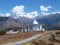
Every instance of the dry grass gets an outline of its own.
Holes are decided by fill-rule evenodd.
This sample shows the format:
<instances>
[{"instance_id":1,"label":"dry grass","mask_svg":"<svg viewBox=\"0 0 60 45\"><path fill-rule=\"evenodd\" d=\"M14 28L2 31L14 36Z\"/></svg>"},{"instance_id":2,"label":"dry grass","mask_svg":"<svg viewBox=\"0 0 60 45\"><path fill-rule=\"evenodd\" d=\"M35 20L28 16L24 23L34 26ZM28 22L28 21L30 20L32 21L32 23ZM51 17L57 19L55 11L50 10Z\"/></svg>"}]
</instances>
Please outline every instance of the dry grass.
<instances>
[{"instance_id":1,"label":"dry grass","mask_svg":"<svg viewBox=\"0 0 60 45\"><path fill-rule=\"evenodd\" d=\"M27 45L29 44L29 45L60 45L60 43L57 42L55 41L54 42L49 41L49 39L51 37L51 34L55 34L56 32L60 32L60 30L59 31L47 31L46 33L44 33L44 35L41 37L31 42L27 43ZM59 38L60 36L58 36ZM49 32L47 33L47 32ZM60 35L60 34L59 35Z\"/></svg>"},{"instance_id":2,"label":"dry grass","mask_svg":"<svg viewBox=\"0 0 60 45\"><path fill-rule=\"evenodd\" d=\"M50 36L50 34L53 34L58 31L46 31L44 32L21 32L16 34L6 35L0 36L0 44L2 44L12 42L19 41L32 36L36 34L43 34L43 36L35 40L34 41L39 42L41 40L46 43L48 43L46 44L50 43L48 40L48 39ZM22 44L23 45L35 45L31 42L34 42L32 41L28 43ZM58 33L60 31L59 29ZM56 42L56 44L57 44L57 43Z\"/></svg>"},{"instance_id":3,"label":"dry grass","mask_svg":"<svg viewBox=\"0 0 60 45\"><path fill-rule=\"evenodd\" d=\"M26 38L30 37L36 34L41 34L41 32L20 32L20 33L8 35L4 35L0 36L0 44L2 44L12 42L19 41Z\"/></svg>"}]
</instances>

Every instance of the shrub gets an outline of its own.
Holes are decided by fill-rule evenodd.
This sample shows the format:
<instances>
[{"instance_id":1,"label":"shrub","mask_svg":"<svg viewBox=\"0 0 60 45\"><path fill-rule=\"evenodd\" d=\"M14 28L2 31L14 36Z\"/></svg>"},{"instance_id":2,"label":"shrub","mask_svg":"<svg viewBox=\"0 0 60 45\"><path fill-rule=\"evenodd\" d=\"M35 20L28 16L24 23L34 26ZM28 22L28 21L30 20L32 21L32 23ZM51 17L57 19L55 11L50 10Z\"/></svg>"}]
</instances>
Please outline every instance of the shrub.
<instances>
[{"instance_id":1,"label":"shrub","mask_svg":"<svg viewBox=\"0 0 60 45\"><path fill-rule=\"evenodd\" d=\"M49 40L53 42L55 41L55 35L53 34L51 34Z\"/></svg>"},{"instance_id":2,"label":"shrub","mask_svg":"<svg viewBox=\"0 0 60 45\"><path fill-rule=\"evenodd\" d=\"M56 32L55 34L60 34L60 32Z\"/></svg>"},{"instance_id":3,"label":"shrub","mask_svg":"<svg viewBox=\"0 0 60 45\"><path fill-rule=\"evenodd\" d=\"M48 45L55 45L52 43L50 44Z\"/></svg>"},{"instance_id":4,"label":"shrub","mask_svg":"<svg viewBox=\"0 0 60 45\"><path fill-rule=\"evenodd\" d=\"M35 41L31 42L35 45L51 45L49 44L48 44L41 40L38 41L40 42Z\"/></svg>"},{"instance_id":5,"label":"shrub","mask_svg":"<svg viewBox=\"0 0 60 45\"><path fill-rule=\"evenodd\" d=\"M60 40L56 40L54 41L60 43Z\"/></svg>"},{"instance_id":6,"label":"shrub","mask_svg":"<svg viewBox=\"0 0 60 45\"><path fill-rule=\"evenodd\" d=\"M1 30L0 33L0 35L3 35L7 33L3 30Z\"/></svg>"}]
</instances>

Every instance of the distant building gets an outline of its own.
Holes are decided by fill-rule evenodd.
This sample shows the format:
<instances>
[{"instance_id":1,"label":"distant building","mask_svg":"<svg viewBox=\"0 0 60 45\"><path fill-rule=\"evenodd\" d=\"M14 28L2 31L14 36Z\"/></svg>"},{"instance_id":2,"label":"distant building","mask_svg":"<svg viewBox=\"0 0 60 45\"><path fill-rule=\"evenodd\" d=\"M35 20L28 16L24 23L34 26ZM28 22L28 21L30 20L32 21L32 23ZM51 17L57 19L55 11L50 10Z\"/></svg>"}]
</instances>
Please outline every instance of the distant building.
<instances>
[{"instance_id":1,"label":"distant building","mask_svg":"<svg viewBox=\"0 0 60 45\"><path fill-rule=\"evenodd\" d=\"M42 26L42 24L37 24L39 23L35 20L34 20L32 25L29 24L25 27L18 27L12 28L9 30L8 28L7 34L9 34L12 33L10 34L21 32L26 32L37 31L45 31L45 30Z\"/></svg>"},{"instance_id":2,"label":"distant building","mask_svg":"<svg viewBox=\"0 0 60 45\"><path fill-rule=\"evenodd\" d=\"M28 30L32 31L30 30L35 31L42 31L46 29L43 29L42 24L38 24L38 21L37 23L36 18L33 22L33 25L29 26L28 25ZM29 28L32 27L31 29Z\"/></svg>"},{"instance_id":3,"label":"distant building","mask_svg":"<svg viewBox=\"0 0 60 45\"><path fill-rule=\"evenodd\" d=\"M8 33L6 34L11 34L20 32L24 32L37 31L44 31L45 30L42 26L42 24L40 24L35 20L37 19L33 20L33 22L29 24L28 22L28 24L20 21L18 21L12 18L8 17L0 17L0 30L4 30Z\"/></svg>"}]
</instances>

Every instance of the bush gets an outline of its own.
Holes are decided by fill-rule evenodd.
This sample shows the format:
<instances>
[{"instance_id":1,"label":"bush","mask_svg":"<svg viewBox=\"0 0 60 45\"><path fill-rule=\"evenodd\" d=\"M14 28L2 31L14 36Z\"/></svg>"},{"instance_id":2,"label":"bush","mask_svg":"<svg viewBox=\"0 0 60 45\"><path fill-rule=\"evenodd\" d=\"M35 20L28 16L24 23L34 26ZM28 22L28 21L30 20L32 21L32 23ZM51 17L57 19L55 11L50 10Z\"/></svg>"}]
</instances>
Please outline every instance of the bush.
<instances>
[{"instance_id":1,"label":"bush","mask_svg":"<svg viewBox=\"0 0 60 45\"><path fill-rule=\"evenodd\" d=\"M60 32L56 32L55 34L60 34Z\"/></svg>"},{"instance_id":2,"label":"bush","mask_svg":"<svg viewBox=\"0 0 60 45\"><path fill-rule=\"evenodd\" d=\"M6 32L2 30L0 31L0 35L2 35L6 34Z\"/></svg>"},{"instance_id":3,"label":"bush","mask_svg":"<svg viewBox=\"0 0 60 45\"><path fill-rule=\"evenodd\" d=\"M52 43L50 44L48 45L55 45Z\"/></svg>"},{"instance_id":4,"label":"bush","mask_svg":"<svg viewBox=\"0 0 60 45\"><path fill-rule=\"evenodd\" d=\"M60 43L60 40L55 39L57 40L54 41Z\"/></svg>"},{"instance_id":5,"label":"bush","mask_svg":"<svg viewBox=\"0 0 60 45\"><path fill-rule=\"evenodd\" d=\"M49 44L48 44L41 40L38 41L40 42L35 41L31 42L35 45L51 45Z\"/></svg>"},{"instance_id":6,"label":"bush","mask_svg":"<svg viewBox=\"0 0 60 45\"><path fill-rule=\"evenodd\" d=\"M55 40L55 35L53 34L51 34L49 40L52 42L56 41Z\"/></svg>"}]
</instances>

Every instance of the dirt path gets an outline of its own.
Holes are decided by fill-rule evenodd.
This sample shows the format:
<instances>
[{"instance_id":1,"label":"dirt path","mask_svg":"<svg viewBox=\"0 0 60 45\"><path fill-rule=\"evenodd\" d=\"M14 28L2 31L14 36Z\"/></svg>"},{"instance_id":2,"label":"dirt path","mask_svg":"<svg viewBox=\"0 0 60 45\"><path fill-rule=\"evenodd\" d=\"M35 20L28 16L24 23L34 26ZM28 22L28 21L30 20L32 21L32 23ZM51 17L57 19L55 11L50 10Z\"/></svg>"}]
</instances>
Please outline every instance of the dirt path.
<instances>
[{"instance_id":1,"label":"dirt path","mask_svg":"<svg viewBox=\"0 0 60 45\"><path fill-rule=\"evenodd\" d=\"M16 45L26 43L33 40L38 38L42 36L42 34L37 34L29 38L16 42L5 44L2 45Z\"/></svg>"}]
</instances>

